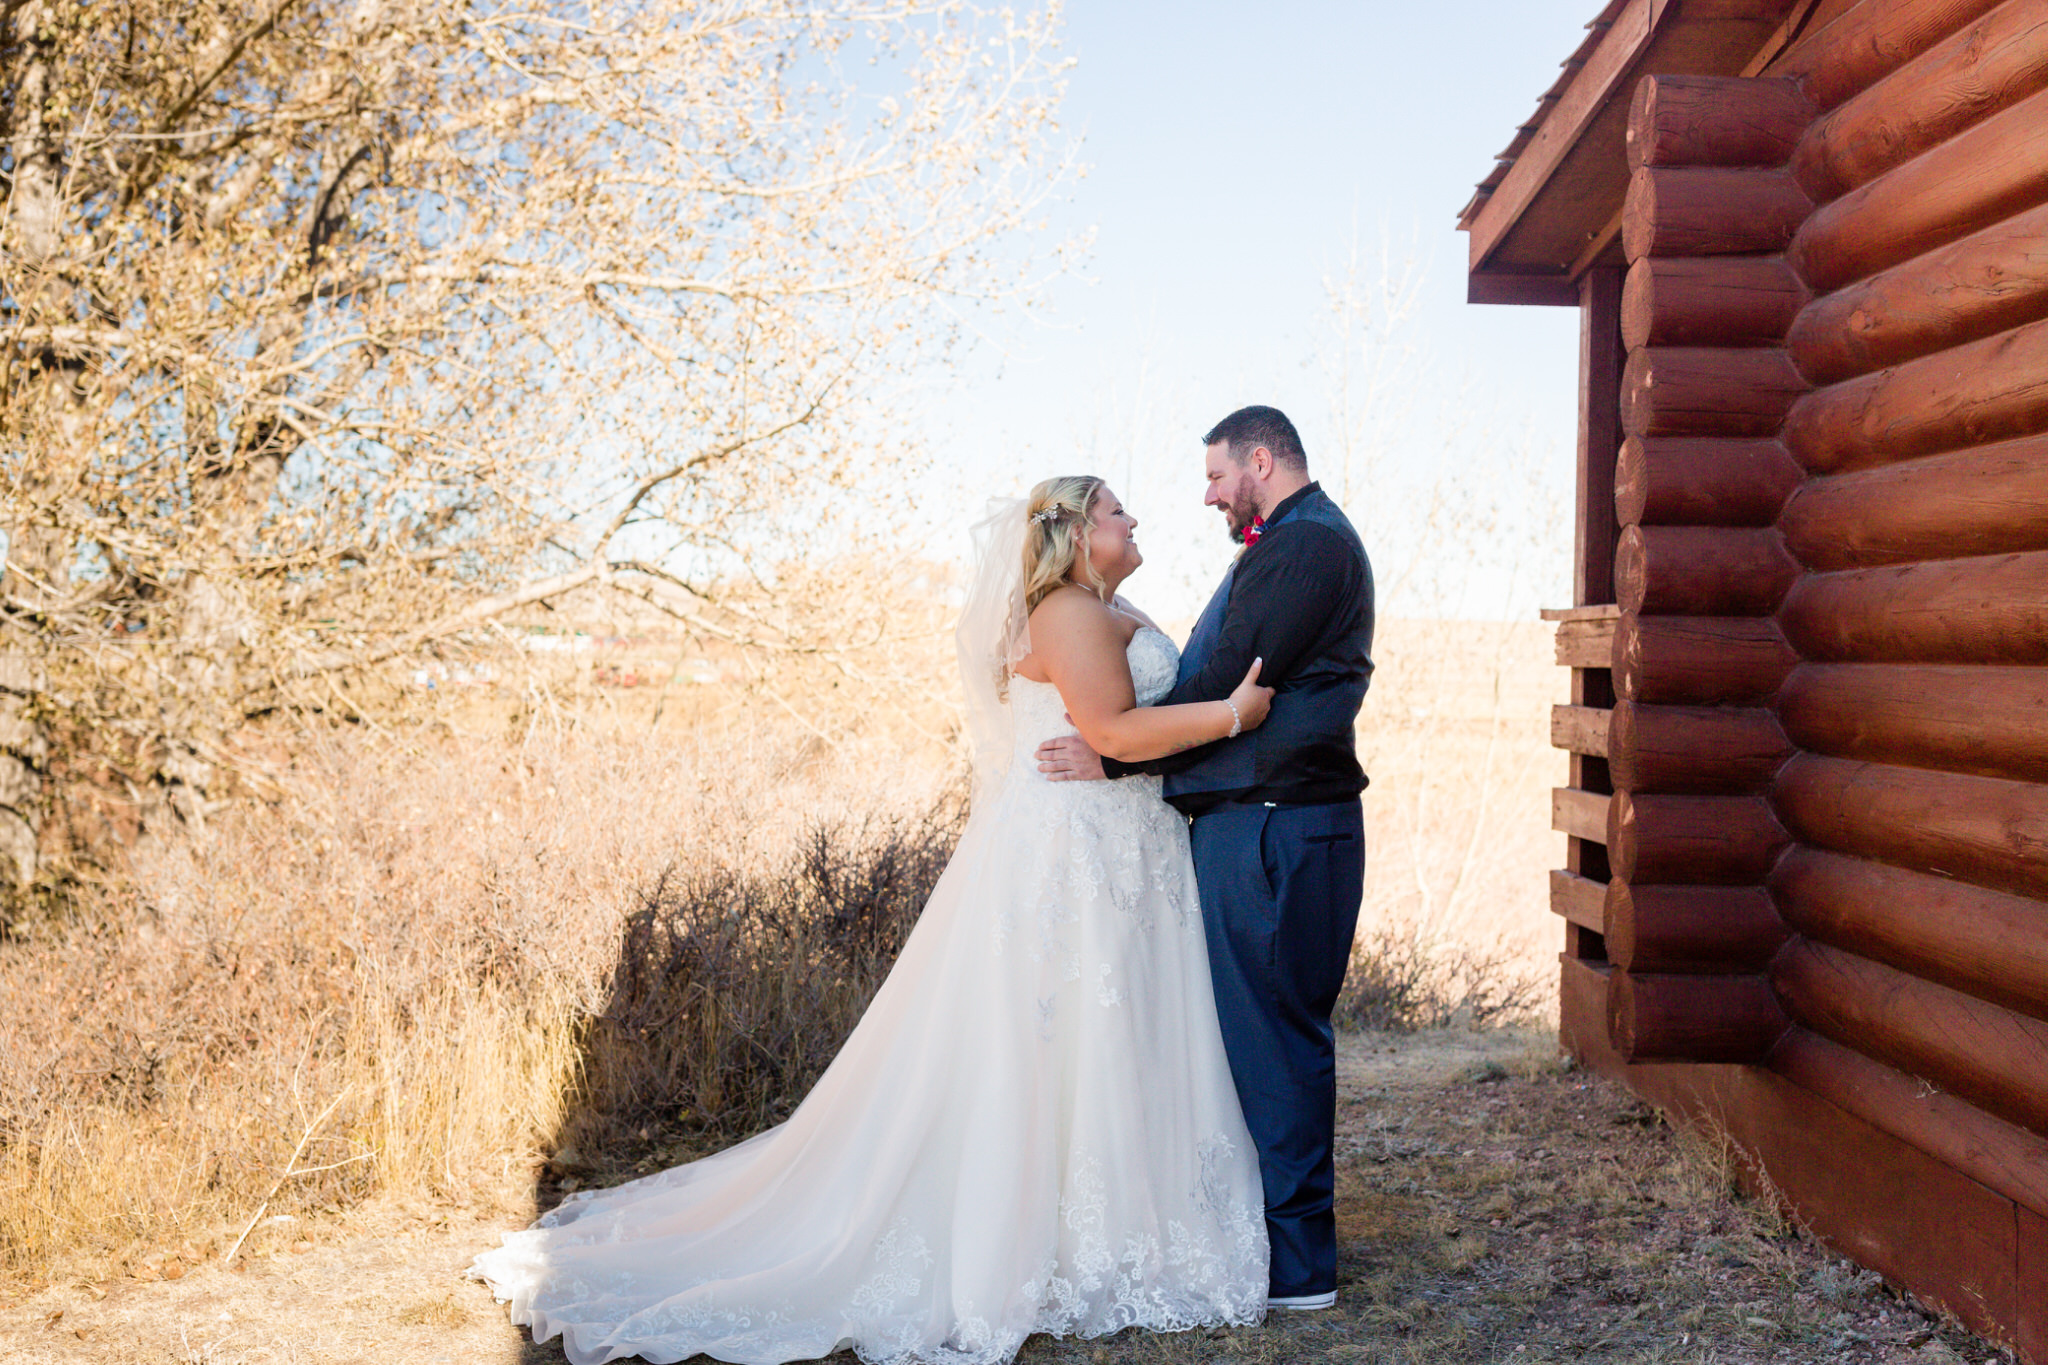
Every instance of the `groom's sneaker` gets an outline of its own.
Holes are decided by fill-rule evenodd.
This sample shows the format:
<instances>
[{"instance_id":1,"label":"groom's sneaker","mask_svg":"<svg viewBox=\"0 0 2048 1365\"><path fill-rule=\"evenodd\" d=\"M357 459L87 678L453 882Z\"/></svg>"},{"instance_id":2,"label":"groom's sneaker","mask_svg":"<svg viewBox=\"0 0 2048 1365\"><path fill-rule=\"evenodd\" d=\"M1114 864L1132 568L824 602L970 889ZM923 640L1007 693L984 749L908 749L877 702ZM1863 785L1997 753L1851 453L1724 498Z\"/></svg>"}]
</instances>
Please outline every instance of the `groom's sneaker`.
<instances>
[{"instance_id":1,"label":"groom's sneaker","mask_svg":"<svg viewBox=\"0 0 2048 1365\"><path fill-rule=\"evenodd\" d=\"M1269 1297L1268 1309L1283 1309L1295 1311L1311 1311L1332 1308L1336 1302L1336 1292L1332 1290L1321 1294Z\"/></svg>"}]
</instances>

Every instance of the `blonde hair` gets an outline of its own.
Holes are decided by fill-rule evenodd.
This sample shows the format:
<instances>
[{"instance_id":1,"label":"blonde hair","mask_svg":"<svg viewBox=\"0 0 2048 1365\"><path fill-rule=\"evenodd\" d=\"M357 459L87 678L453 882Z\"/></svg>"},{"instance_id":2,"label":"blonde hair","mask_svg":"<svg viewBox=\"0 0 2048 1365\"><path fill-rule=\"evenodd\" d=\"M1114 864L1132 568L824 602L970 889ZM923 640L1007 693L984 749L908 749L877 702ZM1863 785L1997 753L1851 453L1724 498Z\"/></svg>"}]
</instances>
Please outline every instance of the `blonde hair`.
<instances>
[{"instance_id":1,"label":"blonde hair","mask_svg":"<svg viewBox=\"0 0 2048 1365\"><path fill-rule=\"evenodd\" d=\"M1103 595L1106 585L1094 569L1087 552L1093 502L1105 484L1095 476L1071 475L1047 479L1031 489L1026 512L1029 521L1024 546L1023 581L1027 614L1056 588L1075 582Z\"/></svg>"}]
</instances>

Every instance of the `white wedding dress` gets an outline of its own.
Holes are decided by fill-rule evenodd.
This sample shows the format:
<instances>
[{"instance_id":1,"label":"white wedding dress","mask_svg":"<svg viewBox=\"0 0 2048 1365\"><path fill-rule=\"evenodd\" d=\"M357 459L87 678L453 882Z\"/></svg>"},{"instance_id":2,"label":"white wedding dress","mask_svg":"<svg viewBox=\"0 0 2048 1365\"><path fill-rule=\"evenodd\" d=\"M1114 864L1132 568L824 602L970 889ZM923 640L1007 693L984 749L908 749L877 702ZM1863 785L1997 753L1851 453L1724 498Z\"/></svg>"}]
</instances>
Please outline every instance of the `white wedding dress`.
<instances>
[{"instance_id":1,"label":"white wedding dress","mask_svg":"<svg viewBox=\"0 0 2048 1365\"><path fill-rule=\"evenodd\" d=\"M630 1357L668 1363L700 1354L755 1365L817 1358L850 1346L866 1362L984 1365L1009 1361L1031 1332L1095 1336L1134 1326L1158 1330L1256 1322L1264 1315L1269 1271L1259 1172L1221 1046L1185 822L1159 798L1157 779L1048 783L1031 753L1043 739L1073 732L1056 688L1017 677L1009 683L1013 750L1005 777L985 793L891 974L817 1086L785 1123L715 1156L611 1189L576 1195L470 1267L541 1341L558 1333L576 1365ZM1142 628L1127 651L1139 701L1157 702L1173 684L1178 651L1161 632Z\"/></svg>"}]
</instances>

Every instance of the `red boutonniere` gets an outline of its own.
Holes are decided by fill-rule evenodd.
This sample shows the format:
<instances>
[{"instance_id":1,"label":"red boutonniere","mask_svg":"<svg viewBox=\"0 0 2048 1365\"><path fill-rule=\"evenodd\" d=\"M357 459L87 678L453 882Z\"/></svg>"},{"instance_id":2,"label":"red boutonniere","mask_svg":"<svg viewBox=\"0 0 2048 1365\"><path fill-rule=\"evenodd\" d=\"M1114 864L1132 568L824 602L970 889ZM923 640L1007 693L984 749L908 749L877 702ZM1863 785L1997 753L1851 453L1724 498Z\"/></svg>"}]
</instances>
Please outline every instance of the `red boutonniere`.
<instances>
[{"instance_id":1,"label":"red boutonniere","mask_svg":"<svg viewBox=\"0 0 2048 1365\"><path fill-rule=\"evenodd\" d=\"M1263 516L1257 516L1245 530L1242 543L1247 550L1255 546L1263 533L1264 521Z\"/></svg>"}]
</instances>

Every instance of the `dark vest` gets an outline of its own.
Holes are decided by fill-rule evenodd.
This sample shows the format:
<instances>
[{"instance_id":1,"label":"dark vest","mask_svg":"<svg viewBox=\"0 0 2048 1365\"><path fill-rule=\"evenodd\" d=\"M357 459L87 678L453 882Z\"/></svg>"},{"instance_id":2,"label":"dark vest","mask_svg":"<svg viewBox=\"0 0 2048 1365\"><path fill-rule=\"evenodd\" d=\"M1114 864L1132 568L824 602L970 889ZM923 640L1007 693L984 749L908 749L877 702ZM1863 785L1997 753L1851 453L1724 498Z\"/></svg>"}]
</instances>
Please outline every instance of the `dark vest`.
<instances>
[{"instance_id":1,"label":"dark vest","mask_svg":"<svg viewBox=\"0 0 2048 1365\"><path fill-rule=\"evenodd\" d=\"M1359 536L1340 508L1319 489L1307 494L1272 527L1301 519L1334 529L1358 558L1367 586L1363 608L1347 628L1321 644L1318 653L1301 661L1276 693L1266 722L1258 729L1215 744L1191 767L1164 777L1162 794L1168 799L1202 792L1235 792L1257 787L1286 769L1292 756L1307 747L1338 743L1355 750L1354 725L1369 684L1374 617L1369 559ZM1179 681L1184 683L1205 665L1221 632L1235 576L1235 563L1193 628L1179 664Z\"/></svg>"}]
</instances>

